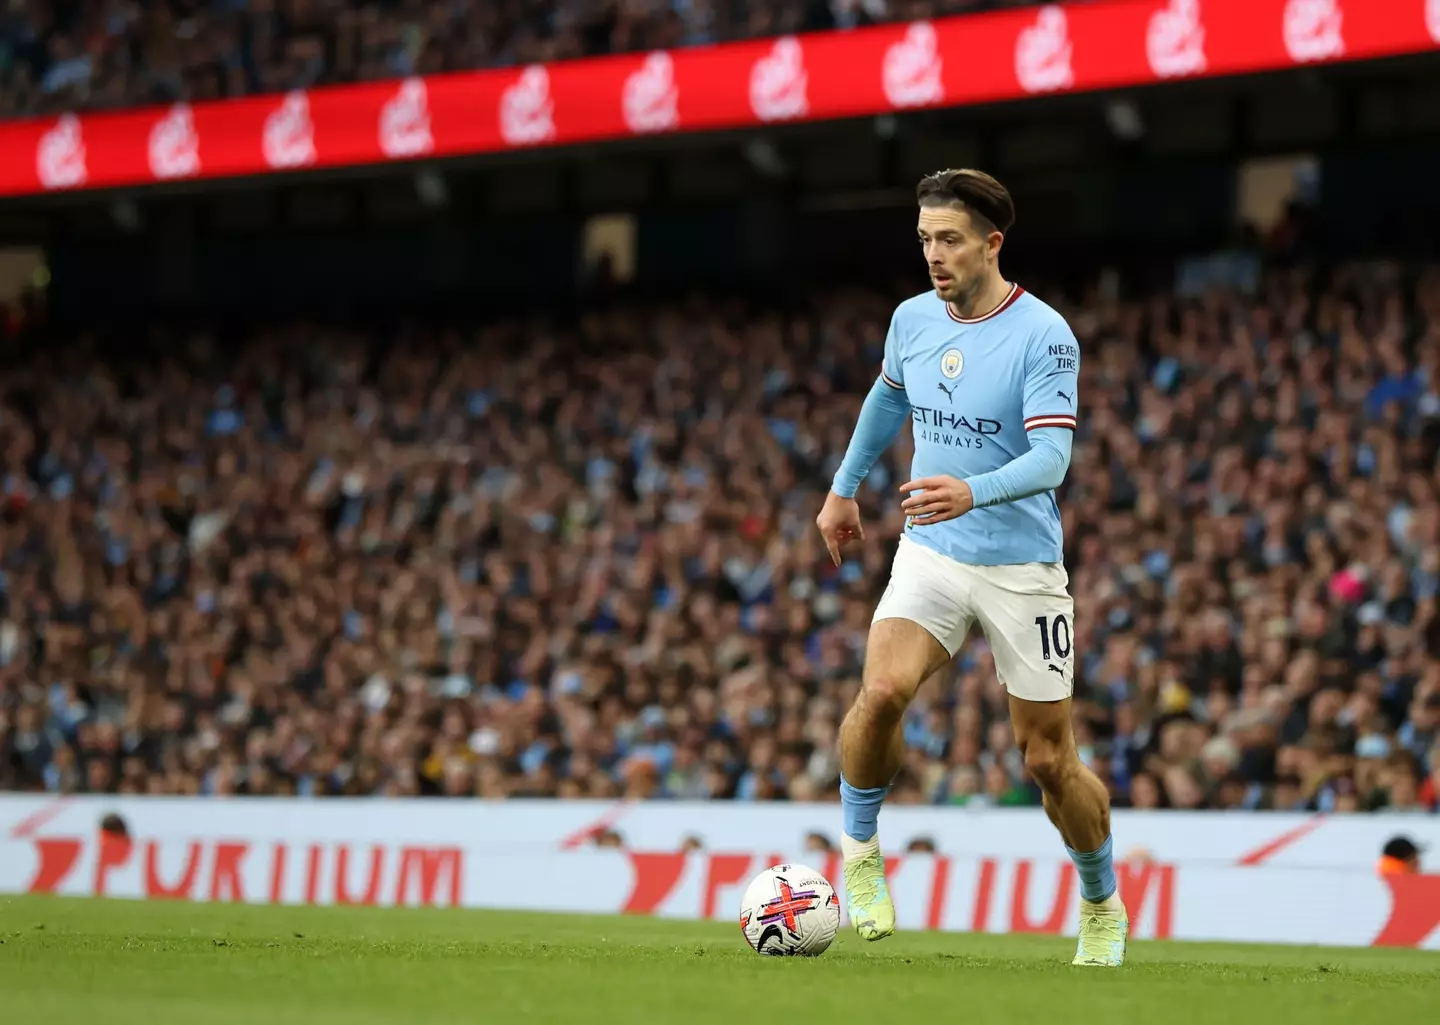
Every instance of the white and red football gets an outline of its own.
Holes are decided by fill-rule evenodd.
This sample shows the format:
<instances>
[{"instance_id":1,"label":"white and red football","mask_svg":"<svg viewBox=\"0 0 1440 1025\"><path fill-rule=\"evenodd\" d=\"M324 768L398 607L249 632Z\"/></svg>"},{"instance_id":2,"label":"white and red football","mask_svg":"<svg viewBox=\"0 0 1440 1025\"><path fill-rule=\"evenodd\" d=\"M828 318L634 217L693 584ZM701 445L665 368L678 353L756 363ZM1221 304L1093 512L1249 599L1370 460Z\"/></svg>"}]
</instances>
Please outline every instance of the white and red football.
<instances>
[{"instance_id":1,"label":"white and red football","mask_svg":"<svg viewBox=\"0 0 1440 1025\"><path fill-rule=\"evenodd\" d=\"M740 925L747 941L758 954L770 956L818 956L830 946L837 934L840 922L839 899L833 887L820 872L802 865L785 864L772 867L759 874L747 887L741 901Z\"/></svg>"}]
</instances>

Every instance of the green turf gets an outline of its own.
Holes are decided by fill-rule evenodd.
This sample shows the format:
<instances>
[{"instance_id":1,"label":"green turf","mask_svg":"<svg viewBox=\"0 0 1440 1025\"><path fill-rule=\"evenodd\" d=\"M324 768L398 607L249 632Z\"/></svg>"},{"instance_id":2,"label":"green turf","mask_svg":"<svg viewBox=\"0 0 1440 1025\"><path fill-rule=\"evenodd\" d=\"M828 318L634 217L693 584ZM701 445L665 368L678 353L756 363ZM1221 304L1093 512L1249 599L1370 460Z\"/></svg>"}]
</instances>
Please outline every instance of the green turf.
<instances>
[{"instance_id":1,"label":"green turf","mask_svg":"<svg viewBox=\"0 0 1440 1025\"><path fill-rule=\"evenodd\" d=\"M285 908L0 897L0 1021L39 1025L209 1025L326 1025L620 1023L895 1025L962 1023L1140 1025L1201 1022L1228 1025L1408 1025L1440 1021L1440 953L1149 943L1132 945L1129 965L1118 971L1071 968L1072 942L1047 938L911 934L870 946L847 934L820 960L764 959L749 952L735 925L454 911Z\"/></svg>"}]
</instances>

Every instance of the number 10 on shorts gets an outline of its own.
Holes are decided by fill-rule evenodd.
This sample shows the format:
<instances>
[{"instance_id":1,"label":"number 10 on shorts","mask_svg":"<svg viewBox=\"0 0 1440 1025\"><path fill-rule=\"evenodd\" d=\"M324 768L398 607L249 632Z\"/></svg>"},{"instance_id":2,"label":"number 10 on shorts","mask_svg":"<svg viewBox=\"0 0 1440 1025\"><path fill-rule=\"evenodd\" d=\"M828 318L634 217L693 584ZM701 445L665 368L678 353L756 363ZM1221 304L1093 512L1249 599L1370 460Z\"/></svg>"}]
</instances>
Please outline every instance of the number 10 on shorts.
<instances>
[{"instance_id":1,"label":"number 10 on shorts","mask_svg":"<svg viewBox=\"0 0 1440 1025\"><path fill-rule=\"evenodd\" d=\"M1064 614L1057 614L1052 617L1040 616L1034 619L1039 632L1042 656L1042 660L1049 661L1053 658L1064 660L1070 656L1072 645L1071 627Z\"/></svg>"}]
</instances>

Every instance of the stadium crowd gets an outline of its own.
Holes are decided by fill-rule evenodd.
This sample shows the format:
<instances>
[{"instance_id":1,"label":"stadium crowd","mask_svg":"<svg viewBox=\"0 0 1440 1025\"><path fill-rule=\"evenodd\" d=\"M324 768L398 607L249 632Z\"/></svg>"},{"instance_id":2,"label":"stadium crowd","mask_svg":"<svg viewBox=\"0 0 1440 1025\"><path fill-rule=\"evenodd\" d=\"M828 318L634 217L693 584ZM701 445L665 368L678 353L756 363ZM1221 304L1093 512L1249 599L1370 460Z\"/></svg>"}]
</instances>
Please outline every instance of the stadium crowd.
<instances>
[{"instance_id":1,"label":"stadium crowd","mask_svg":"<svg viewBox=\"0 0 1440 1025\"><path fill-rule=\"evenodd\" d=\"M385 331L294 325L239 338L157 333L144 344L49 339L42 325L19 328L0 413L0 788L67 792L833 799L837 725L857 689L868 623L902 522L896 489L908 466L908 436L877 466L861 493L870 538L834 570L812 523L878 364L893 296L844 293L787 313L711 301L594 311L575 323L541 320ZM1099 290L1064 308L1083 344L1082 425L1062 503L1077 619L1077 730L1083 756L1126 806L1435 810L1440 788L1440 269L1415 277L1377 263L1344 268L1324 280L1274 271L1251 299L1232 291L1118 301ZM911 751L893 797L901 802L1034 804L989 655L980 637L928 685L905 723Z\"/></svg>"},{"instance_id":2,"label":"stadium crowd","mask_svg":"<svg viewBox=\"0 0 1440 1025\"><path fill-rule=\"evenodd\" d=\"M834 29L1032 3L1037 0L597 0L0 0L0 118L251 95L331 84L539 62L592 55L678 47L800 31Z\"/></svg>"}]
</instances>

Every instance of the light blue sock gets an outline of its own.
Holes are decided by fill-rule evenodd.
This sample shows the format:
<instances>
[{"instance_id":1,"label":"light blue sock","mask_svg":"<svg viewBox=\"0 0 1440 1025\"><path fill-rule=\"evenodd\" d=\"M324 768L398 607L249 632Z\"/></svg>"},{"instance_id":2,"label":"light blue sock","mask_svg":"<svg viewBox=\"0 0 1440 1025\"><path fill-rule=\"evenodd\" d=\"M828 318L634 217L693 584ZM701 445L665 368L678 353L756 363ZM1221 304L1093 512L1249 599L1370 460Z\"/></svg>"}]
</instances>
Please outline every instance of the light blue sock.
<instances>
[{"instance_id":1,"label":"light blue sock","mask_svg":"<svg viewBox=\"0 0 1440 1025\"><path fill-rule=\"evenodd\" d=\"M1112 838L1107 837L1103 845L1095 851L1088 853L1077 852L1067 846L1066 850L1075 866L1081 881L1081 895L1084 900L1096 903L1103 902L1116 892L1117 885L1112 856Z\"/></svg>"},{"instance_id":2,"label":"light blue sock","mask_svg":"<svg viewBox=\"0 0 1440 1025\"><path fill-rule=\"evenodd\" d=\"M842 776L840 787L845 834L858 841L869 841L876 835L878 814L889 787L862 789L851 786Z\"/></svg>"}]
</instances>

